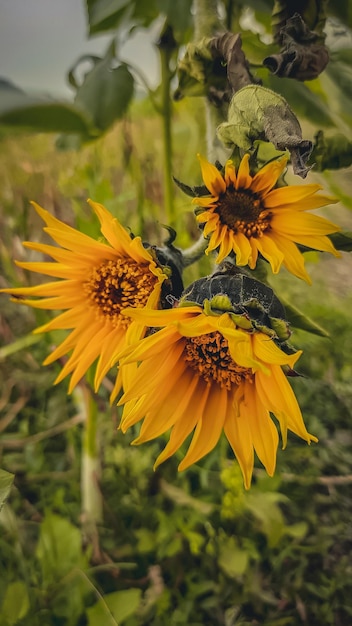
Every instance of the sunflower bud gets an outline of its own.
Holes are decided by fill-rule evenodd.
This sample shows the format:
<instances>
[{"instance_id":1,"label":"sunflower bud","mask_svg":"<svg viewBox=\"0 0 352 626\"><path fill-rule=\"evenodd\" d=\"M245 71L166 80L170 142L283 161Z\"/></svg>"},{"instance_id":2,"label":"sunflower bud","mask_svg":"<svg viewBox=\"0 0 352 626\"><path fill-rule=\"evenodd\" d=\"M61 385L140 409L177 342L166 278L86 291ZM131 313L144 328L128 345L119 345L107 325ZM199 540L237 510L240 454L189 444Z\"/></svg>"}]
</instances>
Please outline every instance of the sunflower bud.
<instances>
[{"instance_id":1,"label":"sunflower bud","mask_svg":"<svg viewBox=\"0 0 352 626\"><path fill-rule=\"evenodd\" d=\"M287 341L291 334L288 323L285 318L285 309L270 287L251 277L237 270L235 274L231 272L218 272L210 276L196 280L182 294L180 306L187 306L191 304L197 304L202 306L208 315L223 313L230 313L233 320L238 327L248 331L261 331L281 344Z\"/></svg>"}]
</instances>

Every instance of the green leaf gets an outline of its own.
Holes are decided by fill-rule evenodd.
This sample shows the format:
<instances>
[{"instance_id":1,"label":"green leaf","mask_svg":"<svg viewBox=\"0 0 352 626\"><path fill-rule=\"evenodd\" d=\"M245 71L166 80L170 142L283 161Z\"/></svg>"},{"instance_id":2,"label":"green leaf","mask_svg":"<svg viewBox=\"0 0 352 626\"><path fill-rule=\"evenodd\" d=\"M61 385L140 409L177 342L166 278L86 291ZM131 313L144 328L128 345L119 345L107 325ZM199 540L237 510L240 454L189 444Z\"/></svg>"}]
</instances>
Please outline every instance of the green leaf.
<instances>
[{"instance_id":1,"label":"green leaf","mask_svg":"<svg viewBox=\"0 0 352 626\"><path fill-rule=\"evenodd\" d=\"M350 232L344 231L346 232L340 232L329 235L329 237L336 249L343 251L348 252L352 251L352 231Z\"/></svg>"},{"instance_id":2,"label":"green leaf","mask_svg":"<svg viewBox=\"0 0 352 626\"><path fill-rule=\"evenodd\" d=\"M0 511L8 496L14 479L14 475L2 469L0 469Z\"/></svg>"},{"instance_id":3,"label":"green leaf","mask_svg":"<svg viewBox=\"0 0 352 626\"><path fill-rule=\"evenodd\" d=\"M328 94L330 107L332 111L339 116L351 126L352 120L350 106L352 94L352 70L349 62L344 62L340 60L339 51L331 53L330 61L325 72L322 76L323 84L325 83L325 89Z\"/></svg>"},{"instance_id":4,"label":"green leaf","mask_svg":"<svg viewBox=\"0 0 352 626\"><path fill-rule=\"evenodd\" d=\"M96 127L102 131L107 130L116 120L121 119L126 112L133 96L134 88L134 80L126 65L122 64L117 67L112 67L115 57L115 43L113 42L109 47L107 53L104 58L99 60L94 66L86 75L82 84L79 88L76 95L75 102L78 106L86 110L93 120Z\"/></svg>"},{"instance_id":5,"label":"green leaf","mask_svg":"<svg viewBox=\"0 0 352 626\"><path fill-rule=\"evenodd\" d=\"M315 144L309 160L311 164L314 164L314 171L323 171L327 169L336 169L348 167L352 164L352 142L346 135L339 133L326 137L321 129L315 136Z\"/></svg>"},{"instance_id":6,"label":"green leaf","mask_svg":"<svg viewBox=\"0 0 352 626\"><path fill-rule=\"evenodd\" d=\"M29 348L43 339L40 335L28 334L16 340L11 343L0 348L0 360L7 358L10 355L22 350L28 349Z\"/></svg>"},{"instance_id":7,"label":"green leaf","mask_svg":"<svg viewBox=\"0 0 352 626\"><path fill-rule=\"evenodd\" d=\"M16 581L7 586L1 610L1 616L5 619L8 626L13 626L18 623L18 621L24 618L28 612L30 605L27 589L26 585L21 581Z\"/></svg>"},{"instance_id":8,"label":"green leaf","mask_svg":"<svg viewBox=\"0 0 352 626\"><path fill-rule=\"evenodd\" d=\"M304 330L313 334L323 337L329 337L328 332L318 324L306 315L296 307L288 303L285 299L280 296L280 300L284 306L286 314L286 318L290 323L293 326L298 329Z\"/></svg>"},{"instance_id":9,"label":"green leaf","mask_svg":"<svg viewBox=\"0 0 352 626\"><path fill-rule=\"evenodd\" d=\"M266 78L266 85L276 92L284 96L298 118L305 118L313 123L315 127L330 127L334 126L334 120L330 112L328 104L324 102L320 94L316 94L311 85L287 78L280 78L271 74ZM319 84L319 79L310 82Z\"/></svg>"},{"instance_id":10,"label":"green leaf","mask_svg":"<svg viewBox=\"0 0 352 626\"><path fill-rule=\"evenodd\" d=\"M35 97L27 94L7 81L0 80L0 124L15 126L40 132L57 132L89 134L92 129L92 121L88 114L78 106L72 103L56 101L45 97Z\"/></svg>"},{"instance_id":11,"label":"green leaf","mask_svg":"<svg viewBox=\"0 0 352 626\"><path fill-rule=\"evenodd\" d=\"M182 489L176 486L169 483L162 478L160 481L160 488L163 493L172 501L179 506L183 506L192 508L197 511L203 515L208 517L214 508L212 504L197 499L190 495Z\"/></svg>"},{"instance_id":12,"label":"green leaf","mask_svg":"<svg viewBox=\"0 0 352 626\"><path fill-rule=\"evenodd\" d=\"M120 624L136 612L140 602L142 592L141 589L135 588L130 588L130 589L107 594L93 606L87 610L88 622L88 626L107 626Z\"/></svg>"},{"instance_id":13,"label":"green leaf","mask_svg":"<svg viewBox=\"0 0 352 626\"><path fill-rule=\"evenodd\" d=\"M104 32L115 31L119 29L130 30L139 26L148 27L157 17L159 13L153 0L87 0L87 7L89 30L90 35Z\"/></svg>"},{"instance_id":14,"label":"green leaf","mask_svg":"<svg viewBox=\"0 0 352 626\"><path fill-rule=\"evenodd\" d=\"M66 519L49 512L46 516L40 527L40 533L36 551L36 556L40 562L44 581L46 586L58 581L75 568L83 568L87 565L85 556L82 552L82 542L81 533L79 529L73 525Z\"/></svg>"},{"instance_id":15,"label":"green leaf","mask_svg":"<svg viewBox=\"0 0 352 626\"><path fill-rule=\"evenodd\" d=\"M249 560L249 556L247 552L236 545L235 539L231 537L226 541L224 541L220 548L218 562L220 568L230 577L238 577L243 575L246 571Z\"/></svg>"},{"instance_id":16,"label":"green leaf","mask_svg":"<svg viewBox=\"0 0 352 626\"><path fill-rule=\"evenodd\" d=\"M185 42L191 40L191 30L193 23L193 16L191 10L193 0L174 0L157 0L157 4L159 11L165 15L167 23L171 26L178 42Z\"/></svg>"}]
</instances>

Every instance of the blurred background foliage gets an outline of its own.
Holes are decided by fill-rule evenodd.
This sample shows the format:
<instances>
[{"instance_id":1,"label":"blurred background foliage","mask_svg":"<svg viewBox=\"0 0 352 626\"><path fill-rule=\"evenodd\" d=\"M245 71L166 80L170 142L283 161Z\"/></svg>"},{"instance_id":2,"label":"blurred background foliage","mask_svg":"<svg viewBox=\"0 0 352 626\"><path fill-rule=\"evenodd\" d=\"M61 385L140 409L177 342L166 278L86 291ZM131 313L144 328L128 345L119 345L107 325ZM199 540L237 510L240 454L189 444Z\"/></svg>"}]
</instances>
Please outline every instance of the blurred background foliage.
<instances>
[{"instance_id":1,"label":"blurred background foliage","mask_svg":"<svg viewBox=\"0 0 352 626\"><path fill-rule=\"evenodd\" d=\"M0 466L16 478L0 514L0 626L142 626L146 625L235 626L346 626L352 623L352 513L351 490L352 340L350 259L346 252L339 260L309 252L307 256L313 287L288 279L285 270L271 282L276 290L326 330L328 338L297 330L292 342L304 351L299 363L303 377L291 380L309 431L319 436L319 443L309 447L291 434L286 451L279 450L276 475L271 480L257 463L252 489L244 493L240 471L223 439L211 454L181 475L176 472L181 453L153 472L153 462L165 442L161 440L138 447L128 446L135 433L122 436L118 430L119 410L108 405L113 376L106 379L95 401L101 474L90 487L100 499L103 515L88 520L85 508L83 451L89 376L70 397L66 395L66 383L52 387L61 365L40 366L58 336L32 336L33 328L47 319L45 312L17 306L1 295L0 336ZM175 186L165 188L165 138L174 177L191 185L201 183L195 152L206 153L204 102L200 97L171 103L176 62L182 46L192 37L191 1L87 1L87 20L90 35L111 30L113 39L103 59L91 58L92 67L80 84L73 65L68 78L77 91L74 103L39 102L9 83L0 84L0 233L1 287L29 285L34 278L15 266L12 260L37 257L22 248L21 241L43 239L42 227L28 202L33 199L64 221L97 238L99 230L85 202L88 197L104 204L123 224L153 243L160 243L169 236L162 224L178 223L176 245L187 246L198 237L188 198ZM242 30L244 52L262 80L287 98L303 126L305 138L344 135L344 160L340 143L328 165L308 175L343 201L325 214L348 230L351 222L350 142L352 138L351 94L352 2L336 1L328 5L327 39L332 60L320 77L307 83L273 77L260 65L267 52L273 2L254 0L245 4L228 0L221 5L227 26ZM135 86L143 82L137 70L118 61L119 34L149 27L156 20L160 21L161 81L159 87L141 95ZM210 262L203 260L187 270L186 283L207 273ZM0 504L8 495L12 477L3 472L0 477ZM166 32L168 37L166 65L161 41ZM172 215L165 197L172 193ZM310 9L325 4L310 2Z\"/></svg>"}]
</instances>

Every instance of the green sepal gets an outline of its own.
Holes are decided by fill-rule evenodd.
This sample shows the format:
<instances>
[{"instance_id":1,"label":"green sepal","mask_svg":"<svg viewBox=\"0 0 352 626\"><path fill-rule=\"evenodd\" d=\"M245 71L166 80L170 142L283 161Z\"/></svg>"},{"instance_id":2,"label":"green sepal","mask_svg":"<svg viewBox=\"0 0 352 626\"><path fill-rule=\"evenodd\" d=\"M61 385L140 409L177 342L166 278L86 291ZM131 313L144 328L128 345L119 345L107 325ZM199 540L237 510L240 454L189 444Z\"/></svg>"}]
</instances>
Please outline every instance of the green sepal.
<instances>
[{"instance_id":1,"label":"green sepal","mask_svg":"<svg viewBox=\"0 0 352 626\"><path fill-rule=\"evenodd\" d=\"M220 294L215 296L209 300L204 300L203 306L206 313L209 314L214 309L219 311L226 312L232 311L234 310L229 297L223 294Z\"/></svg>"},{"instance_id":2,"label":"green sepal","mask_svg":"<svg viewBox=\"0 0 352 626\"><path fill-rule=\"evenodd\" d=\"M173 179L176 184L181 190L184 193L189 196L194 197L199 197L209 195L209 191L206 187L205 185L197 186L190 186L180 181L175 177L173 177Z\"/></svg>"},{"instance_id":3,"label":"green sepal","mask_svg":"<svg viewBox=\"0 0 352 626\"><path fill-rule=\"evenodd\" d=\"M342 231L344 232L339 232L328 235L329 239L330 239L337 250L348 252L352 251L352 231Z\"/></svg>"},{"instance_id":4,"label":"green sepal","mask_svg":"<svg viewBox=\"0 0 352 626\"><path fill-rule=\"evenodd\" d=\"M242 329L248 331L254 330L254 326L251 320L244 314L229 313L230 316L233 321L236 325L237 326Z\"/></svg>"},{"instance_id":5,"label":"green sepal","mask_svg":"<svg viewBox=\"0 0 352 626\"><path fill-rule=\"evenodd\" d=\"M327 338L329 334L326 330L306 315L296 307L290 304L282 298L281 299L282 303L284 304L287 318L289 322L294 328L304 330L312 334Z\"/></svg>"},{"instance_id":6,"label":"green sepal","mask_svg":"<svg viewBox=\"0 0 352 626\"><path fill-rule=\"evenodd\" d=\"M270 320L271 326L273 330L279 339L284 341L288 339L291 335L291 330L290 332L289 326L286 320L280 318L276 318L270 317Z\"/></svg>"}]
</instances>

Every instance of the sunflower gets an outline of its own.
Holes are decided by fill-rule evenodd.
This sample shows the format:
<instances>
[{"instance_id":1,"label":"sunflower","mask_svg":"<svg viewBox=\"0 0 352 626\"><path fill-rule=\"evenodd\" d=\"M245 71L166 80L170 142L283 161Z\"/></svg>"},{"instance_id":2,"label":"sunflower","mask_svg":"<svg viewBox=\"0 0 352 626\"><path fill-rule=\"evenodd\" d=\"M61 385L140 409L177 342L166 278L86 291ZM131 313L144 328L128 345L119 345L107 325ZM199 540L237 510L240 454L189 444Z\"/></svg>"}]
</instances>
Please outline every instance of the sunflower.
<instances>
[{"instance_id":1,"label":"sunflower","mask_svg":"<svg viewBox=\"0 0 352 626\"><path fill-rule=\"evenodd\" d=\"M211 451L216 445L223 430L241 468L246 489L250 487L255 452L271 477L275 471L278 433L269 413L274 414L279 422L285 448L288 429L309 443L318 440L306 430L298 403L281 367L292 368L301 353L287 354L267 335L262 332L244 330L235 323L231 312L216 314L208 307L196 305L161 311L136 310L127 312L130 316L146 325L160 329L124 350L122 363L141 362L118 404L125 404L120 427L123 432L143 419L139 435L133 443L138 444L155 438L171 429L169 441L156 460L155 467L175 453L194 430L188 450L178 469L185 469Z\"/></svg>"},{"instance_id":2,"label":"sunflower","mask_svg":"<svg viewBox=\"0 0 352 626\"><path fill-rule=\"evenodd\" d=\"M231 160L226 162L224 175L213 165L199 155L203 179L211 197L195 197L192 202L202 209L197 211L197 222L204 224L204 235L209 241L206 253L218 249L217 264L233 251L236 256L236 264L240 266L248 265L252 270L256 267L258 252L270 263L273 273L278 273L282 264L293 274L311 283L304 265L304 258L296 244L321 251L329 252L336 256L340 256L326 235L339 231L339 227L326 219L306 212L337 201L327 196L316 194L322 187L316 184L276 187L275 186L286 165L287 159L283 158L268 163L252 177L249 168L249 154L244 154L237 172Z\"/></svg>"},{"instance_id":3,"label":"sunflower","mask_svg":"<svg viewBox=\"0 0 352 626\"><path fill-rule=\"evenodd\" d=\"M17 262L18 267L60 279L30 287L1 289L1 291L12 295L15 301L38 309L63 310L56 317L33 332L40 333L61 329L72 330L44 361L45 366L71 353L55 382L59 382L70 374L69 394L91 365L98 359L95 372L95 388L98 388L103 378L112 366L112 355L123 348L127 330L132 324L139 339L141 329L128 317L120 313L127 307L158 307L162 284L167 277L152 255L142 244L140 237L131 238L127 232L111 214L101 204L88 200L99 220L101 232L107 242L97 241L60 221L36 204L32 203L35 209L46 225L43 230L59 245L55 246L40 243L24 242L25 247L42 253L52 258L55 262ZM120 389L120 378L118 376L113 394L114 397Z\"/></svg>"}]
</instances>

